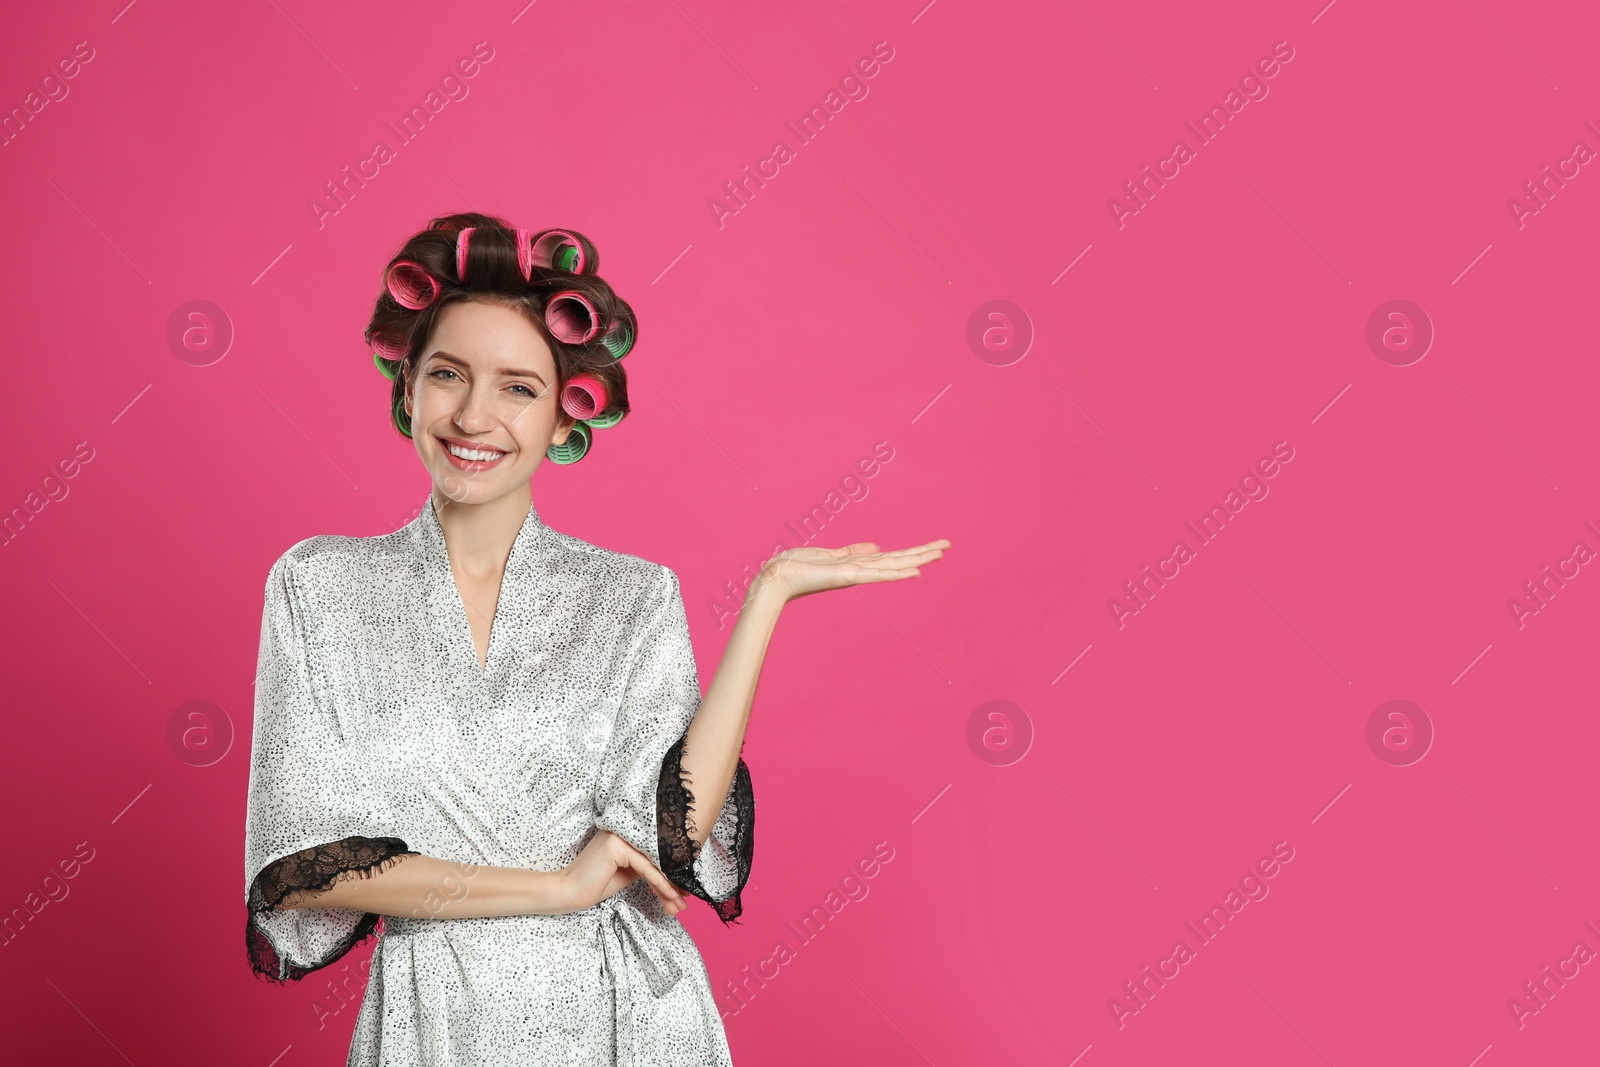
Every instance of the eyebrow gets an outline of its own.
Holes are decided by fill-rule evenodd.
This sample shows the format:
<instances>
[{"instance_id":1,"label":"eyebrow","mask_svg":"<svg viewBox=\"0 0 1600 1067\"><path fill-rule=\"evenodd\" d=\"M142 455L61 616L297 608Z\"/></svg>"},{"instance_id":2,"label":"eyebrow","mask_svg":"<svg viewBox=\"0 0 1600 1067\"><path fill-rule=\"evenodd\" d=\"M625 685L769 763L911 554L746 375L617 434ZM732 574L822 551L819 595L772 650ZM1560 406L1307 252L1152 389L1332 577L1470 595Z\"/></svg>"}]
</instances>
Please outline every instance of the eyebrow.
<instances>
[{"instance_id":1,"label":"eyebrow","mask_svg":"<svg viewBox=\"0 0 1600 1067\"><path fill-rule=\"evenodd\" d=\"M497 373L504 375L535 378L541 385L547 384L542 376L534 371L525 369L502 367L496 369ZM442 350L437 350L431 354L433 358L442 359L462 367L468 366L464 361Z\"/></svg>"}]
</instances>

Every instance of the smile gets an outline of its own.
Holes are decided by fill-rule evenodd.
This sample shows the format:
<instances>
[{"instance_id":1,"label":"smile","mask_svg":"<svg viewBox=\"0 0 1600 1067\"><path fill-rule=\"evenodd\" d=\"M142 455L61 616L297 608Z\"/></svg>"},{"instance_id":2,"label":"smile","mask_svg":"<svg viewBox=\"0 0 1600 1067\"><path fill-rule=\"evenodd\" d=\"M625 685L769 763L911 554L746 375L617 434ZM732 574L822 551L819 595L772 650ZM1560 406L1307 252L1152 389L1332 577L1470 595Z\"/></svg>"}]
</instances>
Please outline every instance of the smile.
<instances>
[{"instance_id":1,"label":"smile","mask_svg":"<svg viewBox=\"0 0 1600 1067\"><path fill-rule=\"evenodd\" d=\"M498 451L481 449L468 449L447 443L446 447L449 452L461 458L471 460L489 460L498 459L506 453Z\"/></svg>"},{"instance_id":2,"label":"smile","mask_svg":"<svg viewBox=\"0 0 1600 1067\"><path fill-rule=\"evenodd\" d=\"M474 471L486 470L505 457L509 453L487 447L468 448L449 441L441 440L441 444L452 465L460 469Z\"/></svg>"}]
</instances>

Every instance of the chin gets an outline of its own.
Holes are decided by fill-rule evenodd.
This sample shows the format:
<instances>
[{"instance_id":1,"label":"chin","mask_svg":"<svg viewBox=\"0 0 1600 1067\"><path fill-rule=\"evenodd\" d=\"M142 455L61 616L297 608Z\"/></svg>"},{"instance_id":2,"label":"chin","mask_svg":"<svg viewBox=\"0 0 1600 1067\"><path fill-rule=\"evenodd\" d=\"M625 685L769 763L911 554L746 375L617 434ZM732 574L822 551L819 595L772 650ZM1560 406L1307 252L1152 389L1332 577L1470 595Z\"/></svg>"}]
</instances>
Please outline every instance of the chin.
<instances>
[{"instance_id":1,"label":"chin","mask_svg":"<svg viewBox=\"0 0 1600 1067\"><path fill-rule=\"evenodd\" d=\"M442 462L433 473L434 484L446 498L461 503L478 503L485 502L501 495L511 484L500 471L474 474L457 470L446 462Z\"/></svg>"}]
</instances>

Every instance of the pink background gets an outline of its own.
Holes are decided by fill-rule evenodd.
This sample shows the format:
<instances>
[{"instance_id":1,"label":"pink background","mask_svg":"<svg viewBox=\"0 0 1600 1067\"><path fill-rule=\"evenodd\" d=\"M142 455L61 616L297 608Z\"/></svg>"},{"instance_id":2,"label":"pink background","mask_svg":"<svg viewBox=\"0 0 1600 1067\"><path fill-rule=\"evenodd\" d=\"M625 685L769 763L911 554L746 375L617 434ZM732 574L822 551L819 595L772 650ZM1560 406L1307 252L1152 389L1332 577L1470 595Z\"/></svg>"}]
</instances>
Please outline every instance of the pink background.
<instances>
[{"instance_id":1,"label":"pink background","mask_svg":"<svg viewBox=\"0 0 1600 1067\"><path fill-rule=\"evenodd\" d=\"M703 948L738 1064L1548 1064L1594 1055L1600 965L1562 964L1578 941L1599 952L1600 864L1594 846L1594 648L1600 580L1587 565L1520 627L1507 601L1595 535L1593 270L1600 178L1586 165L1520 226L1507 202L1600 125L1594 15L1576 3L1275 4L664 3L216 4L40 5L0 40L0 107L18 107L80 40L94 55L0 152L11 245L4 510L56 498L11 528L0 561L8 724L0 911L43 905L0 949L10 1063L342 1064L355 1014L326 981L361 982L343 963L286 989L253 980L244 957L241 855L253 678L265 571L290 544L315 533L384 534L410 519L429 489L413 450L395 435L360 332L391 250L432 215L476 207L529 227L575 226L597 241L604 275L640 314L631 417L577 466L540 469L534 499L553 527L678 570L707 685L727 637L713 604L814 506L837 507L813 544L954 542L917 580L808 597L785 611L767 661L746 748L759 802L756 864L742 924L724 930L702 904L683 917ZM1122 627L1108 606L1281 441L1294 459ZM1396 367L1367 346L1368 317L1393 298L1420 305L1437 334L1421 361ZM1420 705L1437 736L1420 762L1392 766L1367 745L1368 718L1391 698ZM167 342L168 320L191 299L217 304L236 335L222 359L197 367ZM1280 841L1295 857L1203 948L1187 928ZM1281 40L1294 54L1209 145L1187 129ZM387 129L481 41L494 55L407 145ZM788 129L881 41L893 54L809 145ZM1035 336L1025 355L969 347L968 324L991 299L1017 304ZM1107 202L1183 137L1197 154L1119 229ZM782 139L795 155L721 227L708 203ZM1108 1002L1184 939L1196 956L1122 1024ZM320 225L309 203L383 138L396 155ZM1507 1003L1548 966L1578 973L1521 1024ZM843 881L857 893L810 942L790 927ZM189 748L168 739L175 712L198 699L221 711ZM969 745L969 722L992 699L1021 708L989 742ZM882 841L894 858L860 883L846 877ZM893 453L870 480L848 477L879 441ZM81 441L93 458L51 478Z\"/></svg>"}]
</instances>

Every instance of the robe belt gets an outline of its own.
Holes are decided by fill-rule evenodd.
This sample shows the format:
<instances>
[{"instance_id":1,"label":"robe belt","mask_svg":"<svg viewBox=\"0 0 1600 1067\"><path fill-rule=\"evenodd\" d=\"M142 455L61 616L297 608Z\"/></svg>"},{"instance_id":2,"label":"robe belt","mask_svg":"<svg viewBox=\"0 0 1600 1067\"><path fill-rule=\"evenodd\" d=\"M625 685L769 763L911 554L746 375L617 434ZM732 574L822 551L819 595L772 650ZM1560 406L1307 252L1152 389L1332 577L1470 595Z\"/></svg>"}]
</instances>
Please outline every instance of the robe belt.
<instances>
[{"instance_id":1,"label":"robe belt","mask_svg":"<svg viewBox=\"0 0 1600 1067\"><path fill-rule=\"evenodd\" d=\"M614 988L618 1067L627 1067L646 1062L648 1051L636 1047L637 1031L634 1008L636 999L643 993L638 984L638 975L642 972L648 992L658 998L670 992L682 976L682 968L666 947L661 933L652 929L649 922L625 897L630 890L625 890L605 899L595 906L603 955L603 964Z\"/></svg>"}]
</instances>

